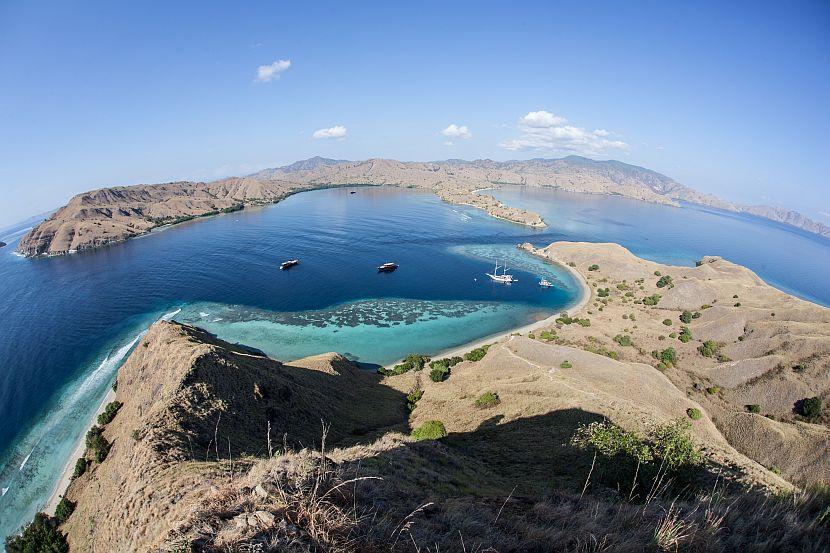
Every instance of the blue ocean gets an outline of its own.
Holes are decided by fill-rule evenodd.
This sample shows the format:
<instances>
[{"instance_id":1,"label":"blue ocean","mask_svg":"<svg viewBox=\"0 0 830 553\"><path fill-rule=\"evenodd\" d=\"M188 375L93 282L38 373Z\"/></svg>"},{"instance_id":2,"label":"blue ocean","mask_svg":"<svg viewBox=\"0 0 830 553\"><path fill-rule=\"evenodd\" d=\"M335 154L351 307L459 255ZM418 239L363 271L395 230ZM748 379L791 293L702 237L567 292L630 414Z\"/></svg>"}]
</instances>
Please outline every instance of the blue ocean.
<instances>
[{"instance_id":1,"label":"blue ocean","mask_svg":"<svg viewBox=\"0 0 830 553\"><path fill-rule=\"evenodd\" d=\"M518 251L515 244L528 241L541 246L557 240L618 241L645 258L688 266L703 255L720 255L751 268L770 283L806 299L828 306L830 300L830 255L829 241L762 220L693 207L671 208L613 197L587 196L544 189L505 189L494 193L508 203L541 212L550 226L538 231L492 218L473 208L444 204L431 193L406 189L357 187L316 191L295 195L274 206L250 209L170 227L120 245L61 258L28 260L12 253L23 231L0 237L10 245L0 250L0 421L0 537L17 529L45 504L76 441L85 431L120 365L151 323L163 317L201 326L227 340L254 346L283 361L334 350L364 364L387 364L411 352L434 353L543 319L578 301L578 286L567 271ZM497 261L507 264L519 282L509 286L494 284L485 276ZM401 265L394 273L378 273L375 267L390 260ZM288 271L279 271L279 262L298 257L302 263ZM542 276L555 283L554 289L543 289L536 284Z\"/></svg>"}]
</instances>

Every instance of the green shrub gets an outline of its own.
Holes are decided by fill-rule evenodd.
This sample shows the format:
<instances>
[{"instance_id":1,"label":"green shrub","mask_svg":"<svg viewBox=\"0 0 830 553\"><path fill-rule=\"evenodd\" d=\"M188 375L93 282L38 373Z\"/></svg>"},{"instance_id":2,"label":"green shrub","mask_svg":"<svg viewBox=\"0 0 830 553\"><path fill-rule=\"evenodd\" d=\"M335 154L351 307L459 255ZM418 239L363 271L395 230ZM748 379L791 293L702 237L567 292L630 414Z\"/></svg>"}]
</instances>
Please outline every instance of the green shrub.
<instances>
[{"instance_id":1,"label":"green shrub","mask_svg":"<svg viewBox=\"0 0 830 553\"><path fill-rule=\"evenodd\" d=\"M498 393L494 392L486 392L477 398L475 402L475 406L479 408L485 408L494 406L500 404L500 399Z\"/></svg>"},{"instance_id":2,"label":"green shrub","mask_svg":"<svg viewBox=\"0 0 830 553\"><path fill-rule=\"evenodd\" d=\"M654 306L658 304L662 296L659 294L653 294L653 295L643 298L642 303L649 306Z\"/></svg>"},{"instance_id":3,"label":"green shrub","mask_svg":"<svg viewBox=\"0 0 830 553\"><path fill-rule=\"evenodd\" d=\"M762 411L760 405L756 404L749 404L745 406L746 410L751 413L758 414Z\"/></svg>"},{"instance_id":4,"label":"green shrub","mask_svg":"<svg viewBox=\"0 0 830 553\"><path fill-rule=\"evenodd\" d=\"M718 386L710 386L712 387L707 387L706 390L707 394L712 395L716 394L720 391L720 387Z\"/></svg>"},{"instance_id":5,"label":"green shrub","mask_svg":"<svg viewBox=\"0 0 830 553\"><path fill-rule=\"evenodd\" d=\"M624 283L617 284L617 289L622 291L630 289L628 285Z\"/></svg>"},{"instance_id":6,"label":"green shrub","mask_svg":"<svg viewBox=\"0 0 830 553\"><path fill-rule=\"evenodd\" d=\"M670 319L664 319L663 322L664 325L667 326L672 326L673 323L672 322Z\"/></svg>"},{"instance_id":7,"label":"green shrub","mask_svg":"<svg viewBox=\"0 0 830 553\"><path fill-rule=\"evenodd\" d=\"M736 293L734 296L733 294L733 299L737 299L739 297Z\"/></svg>"},{"instance_id":8,"label":"green shrub","mask_svg":"<svg viewBox=\"0 0 830 553\"><path fill-rule=\"evenodd\" d=\"M688 343L692 338L692 334L689 328L684 326L683 326L679 335L678 338L682 343Z\"/></svg>"},{"instance_id":9,"label":"green shrub","mask_svg":"<svg viewBox=\"0 0 830 553\"><path fill-rule=\"evenodd\" d=\"M590 320L586 318L587 319L577 319L578 324L583 327L590 327L591 325Z\"/></svg>"},{"instance_id":10,"label":"green shrub","mask_svg":"<svg viewBox=\"0 0 830 553\"><path fill-rule=\"evenodd\" d=\"M566 313L568 312L562 312L558 318L554 321L560 324L569 325L575 321L576 320L572 318Z\"/></svg>"},{"instance_id":11,"label":"green shrub","mask_svg":"<svg viewBox=\"0 0 830 553\"><path fill-rule=\"evenodd\" d=\"M710 357L714 356L718 348L717 343L711 340L707 340L702 344L697 349L700 354L705 357Z\"/></svg>"},{"instance_id":12,"label":"green shrub","mask_svg":"<svg viewBox=\"0 0 830 553\"><path fill-rule=\"evenodd\" d=\"M686 324L690 324L692 319L692 313L689 311L683 311L680 317L681 322L682 322Z\"/></svg>"},{"instance_id":13,"label":"green shrub","mask_svg":"<svg viewBox=\"0 0 830 553\"><path fill-rule=\"evenodd\" d=\"M663 276L658 280L656 284L658 288L661 288L672 285L672 277L668 275L664 275L666 276Z\"/></svg>"},{"instance_id":14,"label":"green shrub","mask_svg":"<svg viewBox=\"0 0 830 553\"><path fill-rule=\"evenodd\" d=\"M378 372L386 376L400 375L412 370L420 371L429 360L429 357L417 354L410 354L400 363L395 365L392 369L387 369L383 367L379 368Z\"/></svg>"},{"instance_id":15,"label":"green shrub","mask_svg":"<svg viewBox=\"0 0 830 553\"><path fill-rule=\"evenodd\" d=\"M675 349L670 347L660 351L656 350L652 352L652 356L663 364L664 364L665 368L669 368L676 364L677 360L677 355Z\"/></svg>"},{"instance_id":16,"label":"green shrub","mask_svg":"<svg viewBox=\"0 0 830 553\"><path fill-rule=\"evenodd\" d=\"M596 264L594 264L588 267L588 271L595 271L599 270L599 266Z\"/></svg>"},{"instance_id":17,"label":"green shrub","mask_svg":"<svg viewBox=\"0 0 830 553\"><path fill-rule=\"evenodd\" d=\"M580 449L591 451L597 454L596 478L612 488L648 490L652 488L662 469L667 471L672 485L680 489L685 487L691 474L701 463L703 456L691 440L688 433L691 426L687 421L678 420L670 424L656 427L647 437L641 438L635 433L626 431L607 421L595 422L579 427L571 439L570 444Z\"/></svg>"},{"instance_id":18,"label":"green shrub","mask_svg":"<svg viewBox=\"0 0 830 553\"><path fill-rule=\"evenodd\" d=\"M614 337L614 341L621 346L625 347L634 345L629 335L618 335Z\"/></svg>"},{"instance_id":19,"label":"green shrub","mask_svg":"<svg viewBox=\"0 0 830 553\"><path fill-rule=\"evenodd\" d=\"M9 553L64 553L70 550L65 536L58 528L59 521L55 518L42 513L37 513L33 521L26 526L20 535L10 536L6 539L6 548Z\"/></svg>"},{"instance_id":20,"label":"green shrub","mask_svg":"<svg viewBox=\"0 0 830 553\"><path fill-rule=\"evenodd\" d=\"M609 297L610 295L610 289L608 288L599 288L597 291L597 296L602 298L605 297Z\"/></svg>"},{"instance_id":21,"label":"green shrub","mask_svg":"<svg viewBox=\"0 0 830 553\"><path fill-rule=\"evenodd\" d=\"M450 370L449 368L443 365L438 365L429 372L430 379L434 382L442 382L448 378Z\"/></svg>"},{"instance_id":22,"label":"green shrub","mask_svg":"<svg viewBox=\"0 0 830 553\"><path fill-rule=\"evenodd\" d=\"M741 307L741 303L739 302L738 302L734 304L734 307Z\"/></svg>"},{"instance_id":23,"label":"green shrub","mask_svg":"<svg viewBox=\"0 0 830 553\"><path fill-rule=\"evenodd\" d=\"M654 271L654 275L659 277L662 276L661 272L659 271Z\"/></svg>"},{"instance_id":24,"label":"green shrub","mask_svg":"<svg viewBox=\"0 0 830 553\"><path fill-rule=\"evenodd\" d=\"M416 389L409 392L407 396L407 407L410 412L414 410L418 401L423 397L424 392L420 389Z\"/></svg>"},{"instance_id":25,"label":"green shrub","mask_svg":"<svg viewBox=\"0 0 830 553\"><path fill-rule=\"evenodd\" d=\"M553 332L549 331L542 331L540 334L540 338L543 340L547 341L551 341L557 339L557 335Z\"/></svg>"},{"instance_id":26,"label":"green shrub","mask_svg":"<svg viewBox=\"0 0 830 553\"><path fill-rule=\"evenodd\" d=\"M55 513L55 517L59 523L63 523L67 520L74 510L77 505L65 497L62 497L60 501L56 507Z\"/></svg>"},{"instance_id":27,"label":"green shrub","mask_svg":"<svg viewBox=\"0 0 830 553\"><path fill-rule=\"evenodd\" d=\"M697 319L701 317L702 316L700 312L698 311L697 311L692 314L692 319Z\"/></svg>"},{"instance_id":28,"label":"green shrub","mask_svg":"<svg viewBox=\"0 0 830 553\"><path fill-rule=\"evenodd\" d=\"M560 368L567 369L572 368L573 366L567 359L560 364Z\"/></svg>"},{"instance_id":29,"label":"green shrub","mask_svg":"<svg viewBox=\"0 0 830 553\"><path fill-rule=\"evenodd\" d=\"M99 463L103 462L107 456L112 445L102 436L103 428L94 425L88 432L86 436L86 447L92 452L94 460Z\"/></svg>"},{"instance_id":30,"label":"green shrub","mask_svg":"<svg viewBox=\"0 0 830 553\"><path fill-rule=\"evenodd\" d=\"M416 441L429 440L436 440L447 436L447 432L443 423L438 420L432 420L425 423L412 431L411 435Z\"/></svg>"},{"instance_id":31,"label":"green shrub","mask_svg":"<svg viewBox=\"0 0 830 553\"><path fill-rule=\"evenodd\" d=\"M484 358L490 346L488 344L484 346L480 347L473 350L464 355L464 359L468 361L479 361Z\"/></svg>"},{"instance_id":32,"label":"green shrub","mask_svg":"<svg viewBox=\"0 0 830 553\"><path fill-rule=\"evenodd\" d=\"M804 398L800 403L800 411L803 416L809 419L816 419L821 416L822 404L822 399L818 397Z\"/></svg>"},{"instance_id":33,"label":"green shrub","mask_svg":"<svg viewBox=\"0 0 830 553\"><path fill-rule=\"evenodd\" d=\"M451 368L464 360L461 356L455 356L451 358L444 358L429 362L429 368L433 369L440 365L449 368Z\"/></svg>"},{"instance_id":34,"label":"green shrub","mask_svg":"<svg viewBox=\"0 0 830 553\"><path fill-rule=\"evenodd\" d=\"M72 478L74 479L79 477L83 475L87 468L87 461L85 457L81 457L76 460L76 463L74 469Z\"/></svg>"},{"instance_id":35,"label":"green shrub","mask_svg":"<svg viewBox=\"0 0 830 553\"><path fill-rule=\"evenodd\" d=\"M695 420L699 420L702 416L702 414L700 410L696 408L689 408L685 411L690 419Z\"/></svg>"},{"instance_id":36,"label":"green shrub","mask_svg":"<svg viewBox=\"0 0 830 553\"><path fill-rule=\"evenodd\" d=\"M105 425L111 422L123 404L118 401L114 401L107 404L103 412L98 415L97 421L99 425Z\"/></svg>"}]
</instances>

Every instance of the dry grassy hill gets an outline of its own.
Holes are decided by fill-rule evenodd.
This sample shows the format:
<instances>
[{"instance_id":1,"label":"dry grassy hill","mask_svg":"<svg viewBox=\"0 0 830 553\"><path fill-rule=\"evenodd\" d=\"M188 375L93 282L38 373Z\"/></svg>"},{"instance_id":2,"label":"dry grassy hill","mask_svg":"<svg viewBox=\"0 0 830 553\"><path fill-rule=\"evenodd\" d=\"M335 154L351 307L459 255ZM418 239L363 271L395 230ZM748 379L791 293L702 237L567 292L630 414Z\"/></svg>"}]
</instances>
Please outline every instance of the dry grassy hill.
<instances>
[{"instance_id":1,"label":"dry grassy hill","mask_svg":"<svg viewBox=\"0 0 830 553\"><path fill-rule=\"evenodd\" d=\"M332 353L283 364L243 346L228 344L197 328L164 322L155 325L119 371L117 399L124 404L103 431L110 453L73 481L66 496L76 507L60 527L73 551L736 551L823 551L830 547L830 493L815 484L828 481L826 410L808 422L791 399L810 394L826 398L828 310L771 289L750 271L716 258L705 258L698 267L670 267L642 260L617 245L557 243L533 253L568 264L586 278L594 294L582 311L526 335L508 335L443 371L444 361L381 378ZM761 406L758 414L746 410L749 400ZM710 357L698 350L712 339ZM693 336L681 342L682 327Z\"/></svg>"}]
</instances>

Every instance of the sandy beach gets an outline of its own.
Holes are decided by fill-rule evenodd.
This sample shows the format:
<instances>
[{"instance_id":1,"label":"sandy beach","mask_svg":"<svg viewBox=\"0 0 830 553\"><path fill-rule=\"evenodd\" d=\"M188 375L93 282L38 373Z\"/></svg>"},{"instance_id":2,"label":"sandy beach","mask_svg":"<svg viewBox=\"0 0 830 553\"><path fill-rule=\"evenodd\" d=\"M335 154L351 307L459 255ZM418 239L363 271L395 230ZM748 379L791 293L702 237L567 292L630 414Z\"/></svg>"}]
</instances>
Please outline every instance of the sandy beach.
<instances>
[{"instance_id":1,"label":"sandy beach","mask_svg":"<svg viewBox=\"0 0 830 553\"><path fill-rule=\"evenodd\" d=\"M61 498L66 491L71 481L76 460L84 454L85 448L85 439L86 431L78 440L75 447L67 460L61 473L61 476L43 510L45 512L50 515L54 515L55 510ZM115 400L116 393L110 388L105 396L102 400L89 426L91 427L98 415L102 412L108 403Z\"/></svg>"},{"instance_id":2,"label":"sandy beach","mask_svg":"<svg viewBox=\"0 0 830 553\"><path fill-rule=\"evenodd\" d=\"M592 294L589 285L582 275L575 269L559 261L544 259L559 266L571 274L580 287L580 298L575 304L554 315L533 323L482 338L478 340L455 347L440 351L430 355L435 359L447 357L461 356L473 349L492 343L516 333L523 334L551 326L563 311L572 316L579 312L590 302ZM390 369L403 360L385 366Z\"/></svg>"}]
</instances>

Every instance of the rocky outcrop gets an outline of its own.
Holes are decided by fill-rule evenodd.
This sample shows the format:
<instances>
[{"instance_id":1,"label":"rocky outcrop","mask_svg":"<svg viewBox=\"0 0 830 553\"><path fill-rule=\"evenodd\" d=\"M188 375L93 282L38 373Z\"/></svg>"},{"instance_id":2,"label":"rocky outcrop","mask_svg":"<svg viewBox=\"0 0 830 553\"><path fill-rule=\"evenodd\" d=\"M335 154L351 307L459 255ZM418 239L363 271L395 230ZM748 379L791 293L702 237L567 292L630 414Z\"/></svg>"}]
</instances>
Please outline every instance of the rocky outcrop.
<instances>
[{"instance_id":1,"label":"rocky outcrop","mask_svg":"<svg viewBox=\"0 0 830 553\"><path fill-rule=\"evenodd\" d=\"M0 241L0 248L1 248L7 245L5 242Z\"/></svg>"}]
</instances>

